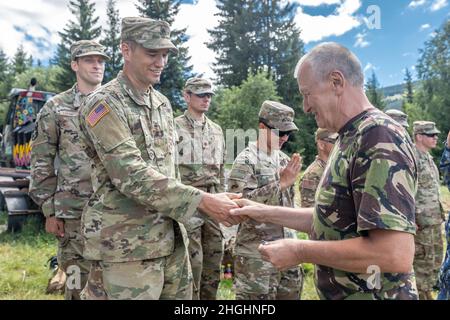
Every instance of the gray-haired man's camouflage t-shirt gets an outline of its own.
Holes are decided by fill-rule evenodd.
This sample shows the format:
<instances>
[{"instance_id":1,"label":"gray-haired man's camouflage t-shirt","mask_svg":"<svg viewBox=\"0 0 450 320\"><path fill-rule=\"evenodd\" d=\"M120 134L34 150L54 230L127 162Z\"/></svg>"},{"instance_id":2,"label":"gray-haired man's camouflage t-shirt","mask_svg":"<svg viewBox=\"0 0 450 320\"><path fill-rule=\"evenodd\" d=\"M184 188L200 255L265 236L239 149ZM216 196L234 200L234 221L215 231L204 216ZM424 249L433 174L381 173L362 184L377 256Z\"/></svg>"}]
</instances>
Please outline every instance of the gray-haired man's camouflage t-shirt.
<instances>
[{"instance_id":1,"label":"gray-haired man's camouflage t-shirt","mask_svg":"<svg viewBox=\"0 0 450 320\"><path fill-rule=\"evenodd\" d=\"M415 234L415 204L414 197L417 181L417 171L411 139L401 126L376 108L362 113L351 120L340 130L338 139L328 162L316 193L312 237L316 240L344 240L368 235L368 231L376 229L393 230ZM417 292L414 274L390 274L381 272L381 276L377 276L375 267L366 274L356 274L318 265L316 269L316 283L321 299L417 299Z\"/></svg>"}]
</instances>

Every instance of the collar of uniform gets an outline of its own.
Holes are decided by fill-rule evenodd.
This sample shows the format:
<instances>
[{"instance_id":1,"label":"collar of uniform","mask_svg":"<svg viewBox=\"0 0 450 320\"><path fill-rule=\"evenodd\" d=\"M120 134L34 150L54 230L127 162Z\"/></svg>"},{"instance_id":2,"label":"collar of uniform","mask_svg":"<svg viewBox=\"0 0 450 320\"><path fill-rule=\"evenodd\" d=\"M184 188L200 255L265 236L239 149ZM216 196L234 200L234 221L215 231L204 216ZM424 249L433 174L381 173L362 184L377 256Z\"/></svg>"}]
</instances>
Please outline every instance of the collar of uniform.
<instances>
[{"instance_id":1,"label":"collar of uniform","mask_svg":"<svg viewBox=\"0 0 450 320\"><path fill-rule=\"evenodd\" d=\"M323 167L327 166L326 165L326 162L322 159L318 157L320 156L316 156L315 160Z\"/></svg>"},{"instance_id":2,"label":"collar of uniform","mask_svg":"<svg viewBox=\"0 0 450 320\"><path fill-rule=\"evenodd\" d=\"M186 117L193 127L197 127L206 125L207 119L206 115L203 115L203 121L198 121L200 120L195 119L189 111L190 110L186 110L184 113L185 118Z\"/></svg>"},{"instance_id":3,"label":"collar of uniform","mask_svg":"<svg viewBox=\"0 0 450 320\"><path fill-rule=\"evenodd\" d=\"M73 95L74 98L73 105L74 108L77 109L81 106L85 99L88 95L81 93L78 88L78 84L76 83L75 83L72 88L71 91Z\"/></svg>"},{"instance_id":4,"label":"collar of uniform","mask_svg":"<svg viewBox=\"0 0 450 320\"><path fill-rule=\"evenodd\" d=\"M154 107L158 107L164 103L159 103L160 100L154 99L153 89L151 86L146 92L142 92L136 89L128 78L123 71L120 71L117 76L117 80L122 88L136 104L143 106L151 107L152 103L156 100L158 103L155 103Z\"/></svg>"}]
</instances>

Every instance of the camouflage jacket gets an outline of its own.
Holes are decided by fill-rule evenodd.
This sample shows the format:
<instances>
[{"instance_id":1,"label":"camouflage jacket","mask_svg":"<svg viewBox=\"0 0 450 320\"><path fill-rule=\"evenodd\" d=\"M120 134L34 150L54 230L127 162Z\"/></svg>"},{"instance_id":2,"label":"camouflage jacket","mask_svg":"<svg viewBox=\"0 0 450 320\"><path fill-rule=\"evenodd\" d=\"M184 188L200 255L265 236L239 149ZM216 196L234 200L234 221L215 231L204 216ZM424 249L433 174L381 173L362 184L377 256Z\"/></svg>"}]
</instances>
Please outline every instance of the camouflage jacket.
<instances>
[{"instance_id":1,"label":"camouflage jacket","mask_svg":"<svg viewBox=\"0 0 450 320\"><path fill-rule=\"evenodd\" d=\"M418 181L416 197L416 224L421 228L427 226L440 224L444 221L443 210L440 201L440 189L439 172L435 164L431 155L427 152L423 152L415 148L416 154L416 158L418 169Z\"/></svg>"},{"instance_id":2,"label":"camouflage jacket","mask_svg":"<svg viewBox=\"0 0 450 320\"><path fill-rule=\"evenodd\" d=\"M315 195L319 182L324 171L325 165L326 167L326 162L317 157L316 157L315 161L308 166L303 175L300 181L299 187L301 198L301 206L304 208L314 207L314 201Z\"/></svg>"},{"instance_id":3,"label":"camouflage jacket","mask_svg":"<svg viewBox=\"0 0 450 320\"><path fill-rule=\"evenodd\" d=\"M83 208L92 194L91 171L90 160L84 151L86 147L80 138L78 111L82 102L86 96L78 92L76 83L72 88L54 97L46 103L39 113L36 123L36 128L32 138L31 167L31 178L29 192L32 199L41 206L43 212L46 217L54 215L59 218L70 219L80 219ZM55 160L59 162L59 166L55 167Z\"/></svg>"},{"instance_id":4,"label":"camouflage jacket","mask_svg":"<svg viewBox=\"0 0 450 320\"><path fill-rule=\"evenodd\" d=\"M445 183L450 191L450 147L446 145L443 152L440 163L440 169L443 176L443 179L444 183L444 185Z\"/></svg>"},{"instance_id":5,"label":"camouflage jacket","mask_svg":"<svg viewBox=\"0 0 450 320\"><path fill-rule=\"evenodd\" d=\"M255 143L250 143L249 146L240 153L235 160L228 180L229 192L239 193L242 192L244 197L254 201L270 205L280 205L290 207L294 207L294 186L282 192L280 188L280 181L279 170L287 165L289 161L289 157L281 151L274 151L269 155L263 151L259 151ZM261 258L257 248L261 243L262 240L271 241L288 237L292 238L294 235L291 230L275 224L269 223L260 223L254 220L247 220L239 225L235 243L234 254L248 257Z\"/></svg>"},{"instance_id":6,"label":"camouflage jacket","mask_svg":"<svg viewBox=\"0 0 450 320\"><path fill-rule=\"evenodd\" d=\"M339 137L328 161L316 194L311 238L320 241L335 241L367 236L369 231L377 229L392 230L415 234L415 196L417 180L417 168L414 155L414 147L408 134L399 124L377 109L370 109L351 119L339 132ZM368 270L368 274L357 274L324 266L316 265L315 279L319 294L322 299L417 299L417 292L414 274L397 274L381 273L379 280L373 283L373 272Z\"/></svg>"},{"instance_id":7,"label":"camouflage jacket","mask_svg":"<svg viewBox=\"0 0 450 320\"><path fill-rule=\"evenodd\" d=\"M204 115L204 122L196 121L190 114L188 110L182 115L175 119L175 123L178 136L178 165L182 184L190 185L209 193L217 193L224 192L225 175L224 171L225 155L225 143L223 133L221 127L209 119ZM191 224L186 226L189 230L203 224L203 215L198 213L190 220Z\"/></svg>"},{"instance_id":8,"label":"camouflage jacket","mask_svg":"<svg viewBox=\"0 0 450 320\"><path fill-rule=\"evenodd\" d=\"M88 156L93 160L93 175L97 180L94 184L94 192L83 212L82 221L82 232L85 239L85 259L114 262L135 261L162 257L172 254L174 247L175 227L180 229L186 245L187 235L183 225L174 224L174 220L185 223L195 213L202 196L202 192L192 187L183 185L179 181L176 166L176 134L171 105L164 96L152 88L145 92L139 92L134 89L124 73L120 72L116 78L92 94L80 109L80 124L86 140Z\"/></svg>"}]
</instances>

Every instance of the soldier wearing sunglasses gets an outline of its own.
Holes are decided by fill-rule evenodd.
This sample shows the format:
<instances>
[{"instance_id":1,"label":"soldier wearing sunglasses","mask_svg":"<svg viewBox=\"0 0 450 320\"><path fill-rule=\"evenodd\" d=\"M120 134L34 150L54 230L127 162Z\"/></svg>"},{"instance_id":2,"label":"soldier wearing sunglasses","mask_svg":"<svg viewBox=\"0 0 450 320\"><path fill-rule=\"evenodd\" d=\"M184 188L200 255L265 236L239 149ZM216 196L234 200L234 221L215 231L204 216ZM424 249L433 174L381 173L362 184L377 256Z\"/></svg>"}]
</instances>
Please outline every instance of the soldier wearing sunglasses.
<instances>
[{"instance_id":1,"label":"soldier wearing sunglasses","mask_svg":"<svg viewBox=\"0 0 450 320\"><path fill-rule=\"evenodd\" d=\"M436 127L434 122L426 121L416 121L413 126L418 172L418 184L416 198L416 217L417 231L415 239L415 249L414 268L419 296L419 300L434 300L433 291L437 282L439 271L443 257L443 245L441 225L444 220L444 214L439 195L439 173L437 168L429 151L436 147L439 131Z\"/></svg>"},{"instance_id":2,"label":"soldier wearing sunglasses","mask_svg":"<svg viewBox=\"0 0 450 320\"><path fill-rule=\"evenodd\" d=\"M262 105L259 115L259 137L257 142L249 143L248 147L239 154L234 162L228 181L229 192L243 193L243 197L262 203L290 207L294 207L294 184L301 167L301 159L298 154L294 154L291 159L279 149L288 141L290 134L299 130L294 122L294 110L280 103L266 100ZM263 260L257 248L261 243L285 238L295 238L296 233L292 230L273 223L262 223L251 219L241 223L237 233L234 251L234 260L236 296L236 300L299 300L303 281L303 273L301 267L293 267L283 271L279 271L270 263Z\"/></svg>"}]
</instances>

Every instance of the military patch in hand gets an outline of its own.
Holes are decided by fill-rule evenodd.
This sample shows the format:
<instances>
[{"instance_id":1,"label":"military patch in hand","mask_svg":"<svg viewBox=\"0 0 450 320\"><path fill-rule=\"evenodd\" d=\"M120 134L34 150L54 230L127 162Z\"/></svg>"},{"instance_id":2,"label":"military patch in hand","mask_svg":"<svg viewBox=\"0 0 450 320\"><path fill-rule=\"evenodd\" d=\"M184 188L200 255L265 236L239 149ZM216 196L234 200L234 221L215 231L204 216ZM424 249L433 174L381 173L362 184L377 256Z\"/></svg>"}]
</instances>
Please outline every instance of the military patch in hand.
<instances>
[{"instance_id":1,"label":"military patch in hand","mask_svg":"<svg viewBox=\"0 0 450 320\"><path fill-rule=\"evenodd\" d=\"M110 107L109 106L105 101L100 101L89 114L86 119L90 126L93 127L106 115L111 111Z\"/></svg>"}]
</instances>

